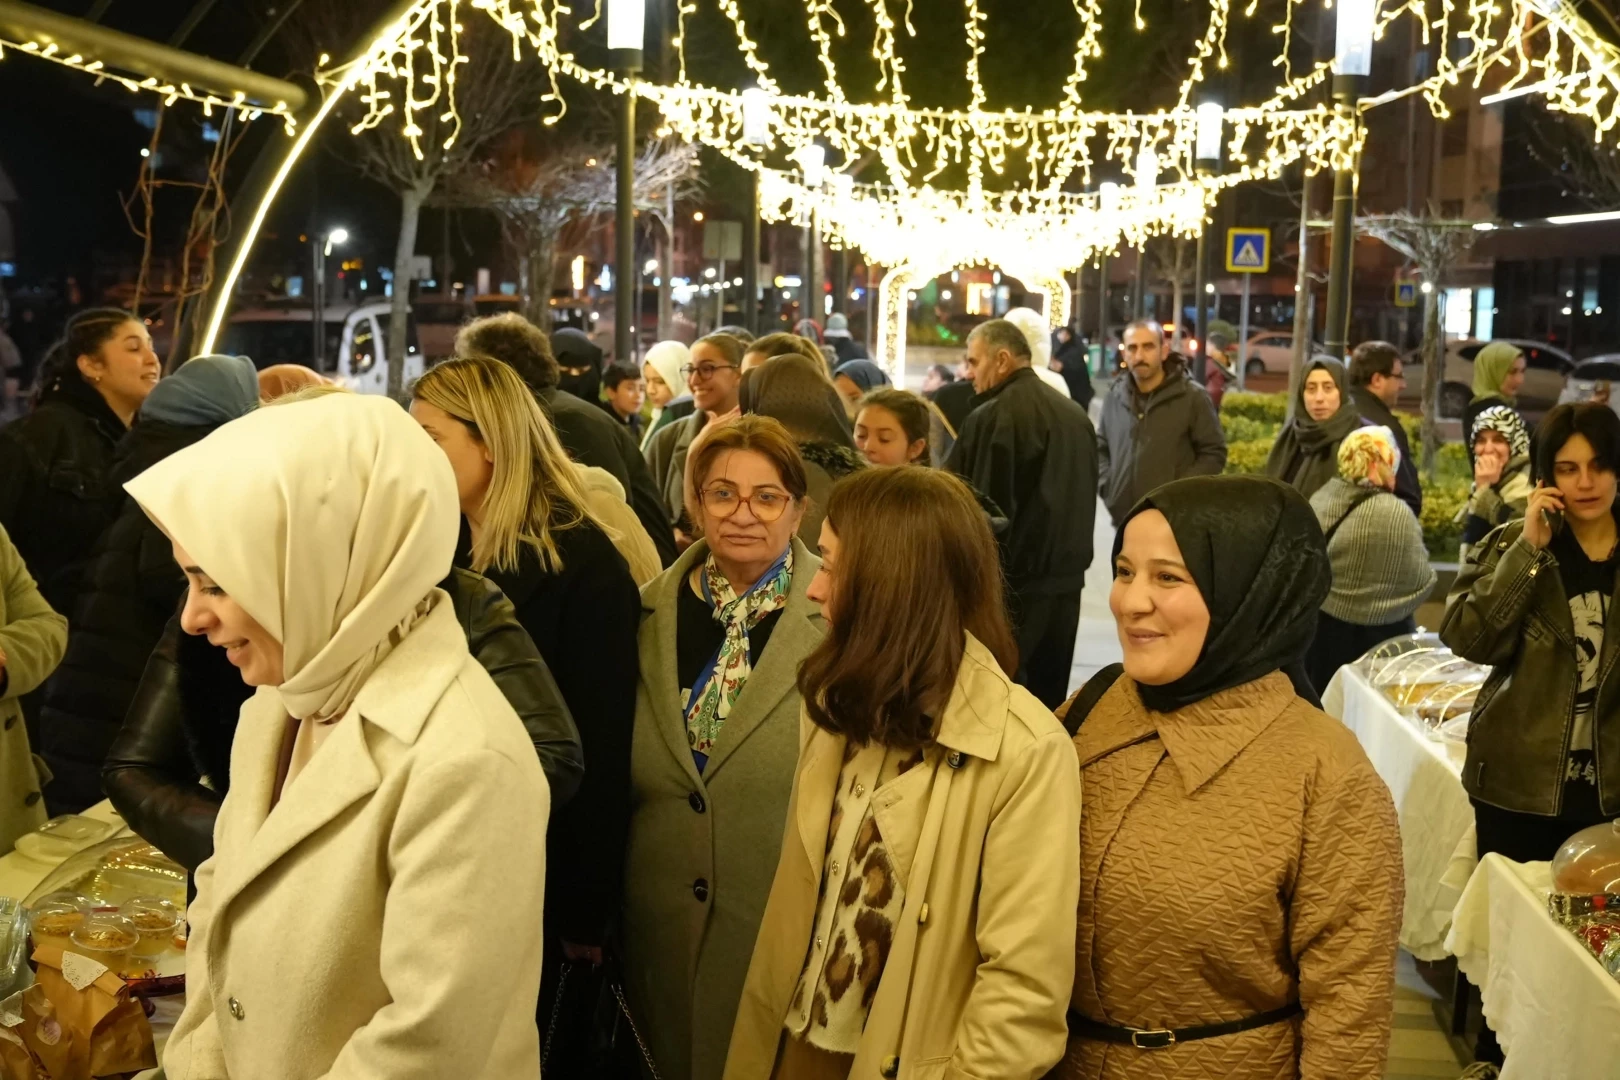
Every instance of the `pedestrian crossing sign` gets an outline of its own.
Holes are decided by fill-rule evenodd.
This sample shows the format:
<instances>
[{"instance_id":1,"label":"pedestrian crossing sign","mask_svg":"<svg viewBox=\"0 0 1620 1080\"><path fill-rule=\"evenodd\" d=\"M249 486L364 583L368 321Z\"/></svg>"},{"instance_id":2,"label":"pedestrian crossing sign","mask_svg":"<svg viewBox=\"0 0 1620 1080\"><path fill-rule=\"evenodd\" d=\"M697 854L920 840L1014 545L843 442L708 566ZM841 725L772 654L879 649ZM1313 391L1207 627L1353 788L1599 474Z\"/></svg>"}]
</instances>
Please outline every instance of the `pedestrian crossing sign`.
<instances>
[{"instance_id":1,"label":"pedestrian crossing sign","mask_svg":"<svg viewBox=\"0 0 1620 1080\"><path fill-rule=\"evenodd\" d=\"M1269 273L1271 231L1266 228L1230 228L1227 233L1226 258L1226 270L1230 273Z\"/></svg>"},{"instance_id":2,"label":"pedestrian crossing sign","mask_svg":"<svg viewBox=\"0 0 1620 1080\"><path fill-rule=\"evenodd\" d=\"M1395 304L1399 307L1414 307L1416 303L1417 282L1409 280L1396 281L1395 290Z\"/></svg>"}]
</instances>

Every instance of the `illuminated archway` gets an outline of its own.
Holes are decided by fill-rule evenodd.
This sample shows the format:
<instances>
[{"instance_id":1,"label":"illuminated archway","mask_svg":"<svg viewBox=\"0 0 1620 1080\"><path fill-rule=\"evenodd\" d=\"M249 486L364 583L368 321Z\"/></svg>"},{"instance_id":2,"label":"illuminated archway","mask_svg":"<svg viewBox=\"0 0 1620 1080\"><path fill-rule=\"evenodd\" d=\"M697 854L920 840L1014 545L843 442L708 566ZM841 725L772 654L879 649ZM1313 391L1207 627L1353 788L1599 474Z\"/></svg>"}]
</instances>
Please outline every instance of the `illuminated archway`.
<instances>
[{"instance_id":1,"label":"illuminated archway","mask_svg":"<svg viewBox=\"0 0 1620 1080\"><path fill-rule=\"evenodd\" d=\"M941 273L949 272L950 266L925 275L917 265L908 263L890 269L884 276L878 292L876 349L878 362L883 366L896 386L905 386L905 362L907 350L907 320L909 294L915 283L929 280ZM1027 290L1044 296L1044 309L1049 325L1054 329L1069 323L1071 298L1063 272L1055 270L1037 271L1014 267L1003 270L1005 274L1024 284Z\"/></svg>"}]
</instances>

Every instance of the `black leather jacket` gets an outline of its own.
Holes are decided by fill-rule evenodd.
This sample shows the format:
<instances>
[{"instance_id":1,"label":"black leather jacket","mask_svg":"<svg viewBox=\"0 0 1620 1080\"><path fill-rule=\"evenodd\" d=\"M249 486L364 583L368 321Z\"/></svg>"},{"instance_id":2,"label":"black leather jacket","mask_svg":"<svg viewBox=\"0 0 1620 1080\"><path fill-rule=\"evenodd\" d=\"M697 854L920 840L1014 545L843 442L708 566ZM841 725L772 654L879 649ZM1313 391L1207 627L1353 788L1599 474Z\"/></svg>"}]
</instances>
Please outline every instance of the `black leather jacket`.
<instances>
[{"instance_id":1,"label":"black leather jacket","mask_svg":"<svg viewBox=\"0 0 1620 1080\"><path fill-rule=\"evenodd\" d=\"M223 652L181 632L178 615L170 620L148 663L127 716L102 769L103 785L115 808L135 832L191 871L212 855L214 821L228 785L229 747L241 705L252 693L223 658ZM491 580L459 568L440 585L450 596L474 657L485 668L520 717L533 742L550 787L553 810L569 801L585 774L579 733L548 667L516 617L512 604Z\"/></svg>"}]
</instances>

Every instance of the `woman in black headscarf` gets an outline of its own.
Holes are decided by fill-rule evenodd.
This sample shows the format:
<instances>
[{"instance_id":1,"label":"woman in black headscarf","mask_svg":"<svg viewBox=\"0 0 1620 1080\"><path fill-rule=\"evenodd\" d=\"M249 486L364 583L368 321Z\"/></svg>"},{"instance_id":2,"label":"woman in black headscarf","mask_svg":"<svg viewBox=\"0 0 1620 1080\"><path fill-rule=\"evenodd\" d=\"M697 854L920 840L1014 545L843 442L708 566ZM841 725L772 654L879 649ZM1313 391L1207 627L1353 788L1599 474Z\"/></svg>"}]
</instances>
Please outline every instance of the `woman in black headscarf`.
<instances>
[{"instance_id":1,"label":"woman in black headscarf","mask_svg":"<svg viewBox=\"0 0 1620 1080\"><path fill-rule=\"evenodd\" d=\"M1299 696L1303 657L1330 580L1322 531L1306 501L1286 485L1258 476L1216 476L1179 480L1154 490L1128 514L1115 542L1111 604L1124 654L1123 674L1099 676L1062 708L1082 764L1081 895L1068 1054L1054 1075L1065 1079L1107 1075L1266 1080L1282 1075L1382 1077L1389 1035L1404 872L1391 796L1350 731ZM1145 1058L1174 1044L1174 1056Z\"/></svg>"},{"instance_id":2,"label":"woman in black headscarf","mask_svg":"<svg viewBox=\"0 0 1620 1080\"><path fill-rule=\"evenodd\" d=\"M806 466L809 496L798 535L808 545L818 545L821 525L831 488L836 481L867 466L855 445L850 422L839 394L828 381L822 363L813 358L790 354L770 359L744 373L738 398L743 413L770 416L784 425L796 441Z\"/></svg>"},{"instance_id":3,"label":"woman in black headscarf","mask_svg":"<svg viewBox=\"0 0 1620 1080\"><path fill-rule=\"evenodd\" d=\"M573 328L565 328L552 333L551 345L559 370L558 389L593 404L599 402L604 352L584 332Z\"/></svg>"},{"instance_id":4,"label":"woman in black headscarf","mask_svg":"<svg viewBox=\"0 0 1620 1080\"><path fill-rule=\"evenodd\" d=\"M1338 474L1337 457L1339 445L1348 434L1366 423L1360 416L1347 386L1344 366L1337 360L1319 356L1306 371L1292 416L1277 438L1266 465L1266 475L1292 485L1307 499Z\"/></svg>"}]
</instances>

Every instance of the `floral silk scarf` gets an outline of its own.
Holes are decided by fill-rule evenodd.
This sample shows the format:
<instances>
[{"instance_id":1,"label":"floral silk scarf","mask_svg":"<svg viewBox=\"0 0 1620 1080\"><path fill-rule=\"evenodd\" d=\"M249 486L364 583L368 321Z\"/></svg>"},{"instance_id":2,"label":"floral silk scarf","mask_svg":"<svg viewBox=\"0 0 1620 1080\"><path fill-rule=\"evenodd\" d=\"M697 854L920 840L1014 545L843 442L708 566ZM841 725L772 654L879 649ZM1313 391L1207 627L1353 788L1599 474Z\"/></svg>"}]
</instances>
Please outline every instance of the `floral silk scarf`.
<instances>
[{"instance_id":1,"label":"floral silk scarf","mask_svg":"<svg viewBox=\"0 0 1620 1080\"><path fill-rule=\"evenodd\" d=\"M739 597L710 554L705 561L702 577L704 597L712 605L714 619L724 627L724 641L696 680L684 713L689 745L694 754L708 756L752 671L748 633L770 614L784 609L788 601L793 567L791 546L751 589Z\"/></svg>"}]
</instances>

